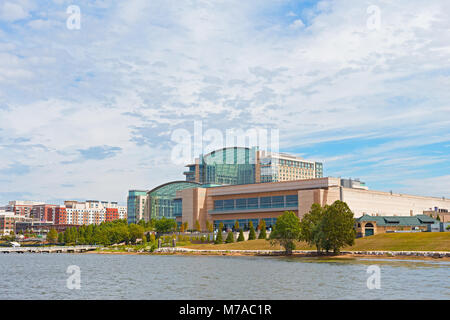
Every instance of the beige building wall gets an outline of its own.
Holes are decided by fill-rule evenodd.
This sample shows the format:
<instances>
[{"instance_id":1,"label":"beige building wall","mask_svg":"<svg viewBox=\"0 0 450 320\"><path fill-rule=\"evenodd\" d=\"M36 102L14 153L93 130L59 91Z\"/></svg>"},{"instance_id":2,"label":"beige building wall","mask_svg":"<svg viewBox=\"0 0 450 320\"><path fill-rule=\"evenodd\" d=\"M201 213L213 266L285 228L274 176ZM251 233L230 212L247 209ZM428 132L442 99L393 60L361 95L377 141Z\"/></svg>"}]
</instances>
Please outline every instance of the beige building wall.
<instances>
[{"instance_id":1,"label":"beige building wall","mask_svg":"<svg viewBox=\"0 0 450 320\"><path fill-rule=\"evenodd\" d=\"M195 228L195 224L198 219L202 230L205 230L207 215L206 204L206 200L207 188L192 188L178 191L177 196L179 195L182 199L182 223L188 222L188 228L191 229Z\"/></svg>"},{"instance_id":2,"label":"beige building wall","mask_svg":"<svg viewBox=\"0 0 450 320\"><path fill-rule=\"evenodd\" d=\"M343 188L343 197L342 201L346 202L357 218L364 214L386 216L406 216L422 214L432 208L437 207L450 210L450 200L444 200L440 198L424 197L400 194L393 194L385 192L366 190Z\"/></svg>"}]
</instances>

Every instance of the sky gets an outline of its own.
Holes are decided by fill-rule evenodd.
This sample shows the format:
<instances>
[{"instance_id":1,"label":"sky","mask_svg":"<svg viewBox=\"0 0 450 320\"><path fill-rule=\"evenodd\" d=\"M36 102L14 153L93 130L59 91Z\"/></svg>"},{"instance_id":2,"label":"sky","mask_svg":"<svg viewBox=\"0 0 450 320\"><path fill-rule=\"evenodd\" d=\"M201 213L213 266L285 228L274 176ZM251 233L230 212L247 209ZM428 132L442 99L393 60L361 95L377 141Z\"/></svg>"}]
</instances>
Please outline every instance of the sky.
<instances>
[{"instance_id":1,"label":"sky","mask_svg":"<svg viewBox=\"0 0 450 320\"><path fill-rule=\"evenodd\" d=\"M149 189L171 180L184 180L184 167L171 160L176 143L172 134L181 128L194 135L194 121L201 121L204 130L215 129L224 133L229 129L279 130L279 150L324 163L325 176L361 178L371 189L450 198L450 2L446 0L347 1L257 0L134 0L120 1L86 0L0 0L0 205L12 200L38 200L58 204L67 199L94 199L125 202L128 189ZM79 29L74 11L67 9L74 4L80 9Z\"/></svg>"}]
</instances>

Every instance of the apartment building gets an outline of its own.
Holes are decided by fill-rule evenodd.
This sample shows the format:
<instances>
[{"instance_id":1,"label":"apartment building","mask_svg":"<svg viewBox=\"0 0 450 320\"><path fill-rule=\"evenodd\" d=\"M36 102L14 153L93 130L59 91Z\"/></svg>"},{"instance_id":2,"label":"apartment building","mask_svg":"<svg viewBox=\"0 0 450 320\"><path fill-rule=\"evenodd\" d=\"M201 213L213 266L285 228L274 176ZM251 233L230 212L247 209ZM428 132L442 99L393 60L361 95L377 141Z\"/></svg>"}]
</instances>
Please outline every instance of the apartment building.
<instances>
[{"instance_id":1,"label":"apartment building","mask_svg":"<svg viewBox=\"0 0 450 320\"><path fill-rule=\"evenodd\" d=\"M57 206L55 209L55 213L54 224L84 225L95 224L112 221L119 219L127 219L127 211L125 207L119 206L117 202L113 202L93 200L88 200L84 202L72 201L65 201L63 206Z\"/></svg>"}]
</instances>

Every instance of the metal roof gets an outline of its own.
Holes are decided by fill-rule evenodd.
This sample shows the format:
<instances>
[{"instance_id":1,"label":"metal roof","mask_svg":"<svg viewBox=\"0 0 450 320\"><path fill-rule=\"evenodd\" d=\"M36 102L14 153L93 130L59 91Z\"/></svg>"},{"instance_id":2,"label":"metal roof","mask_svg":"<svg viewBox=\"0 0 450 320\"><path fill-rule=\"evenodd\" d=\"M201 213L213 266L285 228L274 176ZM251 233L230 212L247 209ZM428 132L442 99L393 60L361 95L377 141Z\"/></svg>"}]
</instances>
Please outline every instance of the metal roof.
<instances>
[{"instance_id":1,"label":"metal roof","mask_svg":"<svg viewBox=\"0 0 450 320\"><path fill-rule=\"evenodd\" d=\"M430 217L425 215L407 216L374 216L364 215L357 219L356 218L357 222L375 222L379 226L422 226L439 222L439 221Z\"/></svg>"}]
</instances>

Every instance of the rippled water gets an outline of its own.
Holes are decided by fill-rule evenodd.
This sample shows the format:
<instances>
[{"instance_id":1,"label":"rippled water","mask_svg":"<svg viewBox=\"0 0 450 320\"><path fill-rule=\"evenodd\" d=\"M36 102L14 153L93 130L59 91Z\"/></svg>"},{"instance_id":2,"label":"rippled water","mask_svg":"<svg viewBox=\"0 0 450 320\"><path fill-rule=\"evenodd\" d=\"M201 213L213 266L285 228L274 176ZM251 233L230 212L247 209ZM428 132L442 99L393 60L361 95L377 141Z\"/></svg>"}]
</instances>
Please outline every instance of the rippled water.
<instances>
[{"instance_id":1,"label":"rippled water","mask_svg":"<svg viewBox=\"0 0 450 320\"><path fill-rule=\"evenodd\" d=\"M0 299L450 299L450 262L430 260L354 259L285 258L273 257L183 256L72 254L0 254ZM66 272L69 265L78 265L81 270L81 290L69 290L66 286L66 281L69 276ZM381 269L381 289L369 290L366 283L369 276L366 269L371 265L378 265Z\"/></svg>"}]
</instances>

